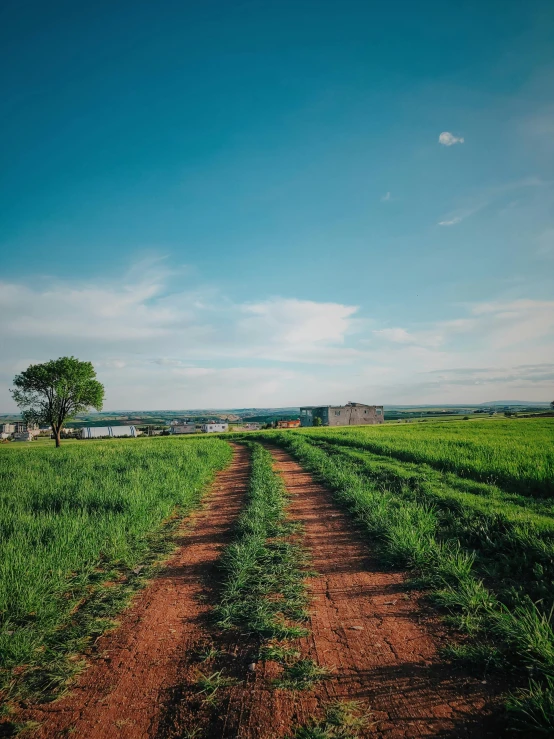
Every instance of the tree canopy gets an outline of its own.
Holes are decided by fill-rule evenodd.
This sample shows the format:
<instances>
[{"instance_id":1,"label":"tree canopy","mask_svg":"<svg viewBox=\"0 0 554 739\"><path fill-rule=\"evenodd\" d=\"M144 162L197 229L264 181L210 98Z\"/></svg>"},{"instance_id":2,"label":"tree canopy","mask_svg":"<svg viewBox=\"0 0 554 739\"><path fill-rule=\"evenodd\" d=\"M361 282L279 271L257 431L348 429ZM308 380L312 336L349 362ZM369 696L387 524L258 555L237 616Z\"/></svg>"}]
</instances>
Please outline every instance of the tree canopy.
<instances>
[{"instance_id":1,"label":"tree canopy","mask_svg":"<svg viewBox=\"0 0 554 739\"><path fill-rule=\"evenodd\" d=\"M101 411L104 398L104 387L96 378L96 374L92 363L80 361L74 357L63 357L41 364L31 365L23 372L15 377L13 383L15 387L11 392L16 403L22 412L23 418L27 423L47 423L51 425L55 436L56 446L60 446L60 434L65 422L78 413L91 408Z\"/></svg>"}]
</instances>

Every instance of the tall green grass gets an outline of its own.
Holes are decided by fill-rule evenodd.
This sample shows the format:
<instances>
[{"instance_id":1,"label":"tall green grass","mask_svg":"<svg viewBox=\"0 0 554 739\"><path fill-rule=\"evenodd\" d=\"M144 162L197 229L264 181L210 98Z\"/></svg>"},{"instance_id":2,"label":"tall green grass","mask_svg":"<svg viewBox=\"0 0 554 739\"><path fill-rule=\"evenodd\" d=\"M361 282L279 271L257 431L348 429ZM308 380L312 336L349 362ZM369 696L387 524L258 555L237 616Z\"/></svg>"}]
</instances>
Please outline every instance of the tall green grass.
<instances>
[{"instance_id":1,"label":"tall green grass","mask_svg":"<svg viewBox=\"0 0 554 739\"><path fill-rule=\"evenodd\" d=\"M554 517L534 513L512 500L513 496L493 487L458 479L457 484L452 473L442 473L428 466L404 462L351 448L319 442L327 453L341 456L352 462L356 469L370 480L372 485L392 493L403 499L427 505L434 510L436 521L436 536L439 541L459 544L474 557L474 570L508 603L516 602L522 595L541 602L544 609L554 606Z\"/></svg>"},{"instance_id":2,"label":"tall green grass","mask_svg":"<svg viewBox=\"0 0 554 739\"><path fill-rule=\"evenodd\" d=\"M435 421L418 424L370 426L366 427L311 429L302 432L314 438L322 435L329 441L362 448L383 455L387 455L406 461L429 464L441 470L454 472L458 476L500 486L507 490L533 496L550 496L554 494L554 418L538 419L486 420L442 423Z\"/></svg>"},{"instance_id":3,"label":"tall green grass","mask_svg":"<svg viewBox=\"0 0 554 739\"><path fill-rule=\"evenodd\" d=\"M197 503L216 470L223 468L230 460L232 450L224 441L210 438L185 442L179 439L114 440L68 445L61 448L10 446L0 448L0 687L12 682L14 668L29 674L54 666L69 653L84 646L87 636L106 627L105 617L123 604L118 602L118 583L129 583L141 577L141 565L164 549L164 532L173 520L184 515ZM42 676L42 689L49 691L53 677ZM81 617L92 601L96 603L85 620ZM101 587L106 580L117 585L108 589Z\"/></svg>"},{"instance_id":4,"label":"tall green grass","mask_svg":"<svg viewBox=\"0 0 554 739\"><path fill-rule=\"evenodd\" d=\"M308 618L305 609L307 602L303 581L305 556L297 538L291 536L298 528L286 515L288 499L282 479L273 469L273 456L259 444L251 442L252 462L247 505L238 522L235 541L226 548L220 562L226 576L220 602L216 610L218 624L225 628L238 626L263 639L273 638L285 639L301 635L305 630L298 624Z\"/></svg>"}]
</instances>

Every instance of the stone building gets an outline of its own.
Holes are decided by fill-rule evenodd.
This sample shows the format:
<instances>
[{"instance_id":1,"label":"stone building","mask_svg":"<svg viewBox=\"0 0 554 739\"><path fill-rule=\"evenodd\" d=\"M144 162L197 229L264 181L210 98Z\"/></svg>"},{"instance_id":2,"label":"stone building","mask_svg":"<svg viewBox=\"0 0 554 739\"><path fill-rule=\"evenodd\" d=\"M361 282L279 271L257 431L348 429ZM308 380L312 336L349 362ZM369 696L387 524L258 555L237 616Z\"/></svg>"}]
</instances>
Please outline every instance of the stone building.
<instances>
[{"instance_id":1,"label":"stone building","mask_svg":"<svg viewBox=\"0 0 554 739\"><path fill-rule=\"evenodd\" d=\"M376 424L380 424L384 422L384 413L383 406L368 405L359 403L348 402L345 406L308 406L300 408L300 419L302 427L311 427L315 425L330 426L371 425ZM319 422L315 420L319 418Z\"/></svg>"}]
</instances>

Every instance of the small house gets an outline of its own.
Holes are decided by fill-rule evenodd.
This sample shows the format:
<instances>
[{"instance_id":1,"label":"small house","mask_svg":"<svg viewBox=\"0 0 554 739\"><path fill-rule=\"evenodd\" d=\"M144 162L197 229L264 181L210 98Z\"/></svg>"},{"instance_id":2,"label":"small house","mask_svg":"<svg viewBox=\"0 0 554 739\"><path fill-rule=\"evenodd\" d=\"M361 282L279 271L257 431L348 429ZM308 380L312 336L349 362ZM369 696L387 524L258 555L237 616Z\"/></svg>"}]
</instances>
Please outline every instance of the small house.
<instances>
[{"instance_id":1,"label":"small house","mask_svg":"<svg viewBox=\"0 0 554 739\"><path fill-rule=\"evenodd\" d=\"M196 424L174 424L176 425L171 425L170 430L170 434L173 435L187 434L196 433Z\"/></svg>"},{"instance_id":2,"label":"small house","mask_svg":"<svg viewBox=\"0 0 554 739\"><path fill-rule=\"evenodd\" d=\"M300 419L296 419L292 420L278 420L276 423L276 428L281 429L285 429L296 428L300 427L301 423Z\"/></svg>"},{"instance_id":3,"label":"small house","mask_svg":"<svg viewBox=\"0 0 554 739\"><path fill-rule=\"evenodd\" d=\"M34 441L34 434L29 431L20 431L22 432L17 432L13 434L13 440L18 442L29 441Z\"/></svg>"},{"instance_id":4,"label":"small house","mask_svg":"<svg viewBox=\"0 0 554 739\"><path fill-rule=\"evenodd\" d=\"M201 430L204 433L219 433L228 431L228 423L220 423L211 422L203 424L202 423Z\"/></svg>"}]
</instances>

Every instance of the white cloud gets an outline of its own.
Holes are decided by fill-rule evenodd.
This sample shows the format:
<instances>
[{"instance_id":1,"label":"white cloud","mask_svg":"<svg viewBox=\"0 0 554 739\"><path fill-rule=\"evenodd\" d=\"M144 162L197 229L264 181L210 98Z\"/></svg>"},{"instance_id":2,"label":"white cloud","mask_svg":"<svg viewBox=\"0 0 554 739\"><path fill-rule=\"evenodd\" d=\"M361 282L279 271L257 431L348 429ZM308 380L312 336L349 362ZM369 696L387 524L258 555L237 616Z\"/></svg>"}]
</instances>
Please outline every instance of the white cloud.
<instances>
[{"instance_id":1,"label":"white cloud","mask_svg":"<svg viewBox=\"0 0 554 739\"><path fill-rule=\"evenodd\" d=\"M439 222L438 225L441 226L450 226L455 225L461 222L464 219L460 216L456 216L449 220L444 220Z\"/></svg>"},{"instance_id":2,"label":"white cloud","mask_svg":"<svg viewBox=\"0 0 554 739\"><path fill-rule=\"evenodd\" d=\"M286 361L335 363L346 360L357 352L344 346L346 336L357 330L356 306L276 297L256 303L235 304L214 290L184 290L168 294L164 282L150 282L145 275L133 275L116 284L84 284L79 286L56 283L39 288L15 283L0 283L0 308L3 317L0 338L18 345L65 352L74 347L111 354L111 347L124 347L128 352L157 354L159 364L182 363L183 355L189 360L237 357Z\"/></svg>"},{"instance_id":3,"label":"white cloud","mask_svg":"<svg viewBox=\"0 0 554 739\"><path fill-rule=\"evenodd\" d=\"M458 143L463 144L465 139L462 137L458 137L449 132L442 132L439 136L439 143L445 146L451 146Z\"/></svg>"},{"instance_id":4,"label":"white cloud","mask_svg":"<svg viewBox=\"0 0 554 739\"><path fill-rule=\"evenodd\" d=\"M254 352L255 356L280 361L321 361L332 363L348 360L355 352L351 349L344 348L345 337L356 328L353 317L359 308L336 303L319 303L312 301L276 298L259 303L241 305L240 310L244 317L240 317L237 322L237 336L243 347L255 347Z\"/></svg>"},{"instance_id":5,"label":"white cloud","mask_svg":"<svg viewBox=\"0 0 554 739\"><path fill-rule=\"evenodd\" d=\"M169 277L151 276L148 270L130 273L116 283L68 284L49 280L30 285L13 282L0 283L0 340L3 350L0 365L0 411L13 408L7 392L14 375L29 364L69 353L93 362L107 390L106 408L177 408L285 405L353 400L372 402L454 402L488 400L474 389L494 382L499 394L513 396L532 389L537 398L547 391L547 371L525 372L523 365L542 366L554 362L554 301L522 300L481 302L461 309L451 319L419 323L410 320L392 327L360 319L358 306L279 297L248 303L235 303L211 287L169 291Z\"/></svg>"},{"instance_id":6,"label":"white cloud","mask_svg":"<svg viewBox=\"0 0 554 739\"><path fill-rule=\"evenodd\" d=\"M381 202L385 202L390 201L391 197L391 192L386 192L381 198Z\"/></svg>"}]
</instances>

